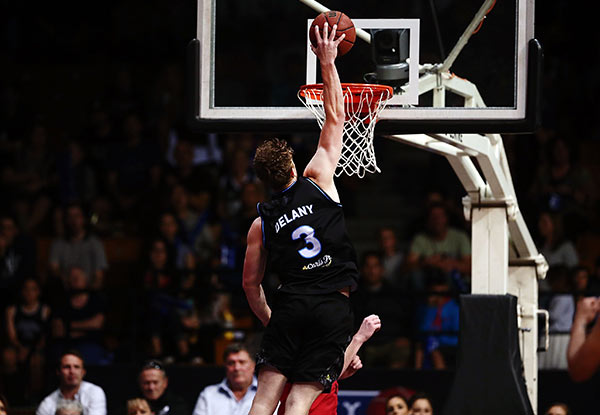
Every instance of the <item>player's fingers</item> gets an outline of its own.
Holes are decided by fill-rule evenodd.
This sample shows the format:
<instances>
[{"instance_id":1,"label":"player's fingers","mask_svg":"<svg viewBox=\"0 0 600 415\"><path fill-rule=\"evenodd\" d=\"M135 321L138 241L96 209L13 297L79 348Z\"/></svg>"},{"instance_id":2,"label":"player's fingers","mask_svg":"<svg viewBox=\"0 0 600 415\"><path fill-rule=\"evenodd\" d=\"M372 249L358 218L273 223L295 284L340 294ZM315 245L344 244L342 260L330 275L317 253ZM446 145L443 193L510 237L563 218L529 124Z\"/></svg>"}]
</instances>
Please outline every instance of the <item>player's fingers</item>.
<instances>
[{"instance_id":1,"label":"player's fingers","mask_svg":"<svg viewBox=\"0 0 600 415\"><path fill-rule=\"evenodd\" d=\"M320 27L317 25L315 25L315 36L317 43L319 43L323 40L322 39L320 32Z\"/></svg>"},{"instance_id":2,"label":"player's fingers","mask_svg":"<svg viewBox=\"0 0 600 415\"><path fill-rule=\"evenodd\" d=\"M345 37L345 33L341 35L334 41L334 44L336 47L343 41Z\"/></svg>"},{"instance_id":3,"label":"player's fingers","mask_svg":"<svg viewBox=\"0 0 600 415\"><path fill-rule=\"evenodd\" d=\"M330 35L329 38L330 41L334 41L337 29L337 24L335 24L332 26L332 30Z\"/></svg>"},{"instance_id":4,"label":"player's fingers","mask_svg":"<svg viewBox=\"0 0 600 415\"><path fill-rule=\"evenodd\" d=\"M329 39L329 25L327 21L326 20L323 26L323 39Z\"/></svg>"}]
</instances>

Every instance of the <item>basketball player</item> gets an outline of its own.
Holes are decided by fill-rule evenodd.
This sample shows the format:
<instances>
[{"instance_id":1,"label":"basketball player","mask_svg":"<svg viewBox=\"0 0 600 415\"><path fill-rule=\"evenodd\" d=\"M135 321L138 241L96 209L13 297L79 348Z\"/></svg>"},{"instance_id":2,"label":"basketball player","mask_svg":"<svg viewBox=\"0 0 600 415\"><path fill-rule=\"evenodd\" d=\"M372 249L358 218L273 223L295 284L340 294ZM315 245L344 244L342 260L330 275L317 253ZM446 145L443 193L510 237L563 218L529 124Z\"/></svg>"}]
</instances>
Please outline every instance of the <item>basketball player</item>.
<instances>
[{"instance_id":1,"label":"basketball player","mask_svg":"<svg viewBox=\"0 0 600 415\"><path fill-rule=\"evenodd\" d=\"M258 388L249 415L272 415L287 381L293 383L285 407L286 415L306 415L315 398L323 391L328 391L340 375L344 361L344 352L352 334L353 319L348 294L356 287L358 276L355 253L346 232L343 213L333 176L341 153L343 126L345 117L342 90L335 63L337 48L344 35L335 40L336 25L330 33L326 25L321 36L317 25L315 29L317 46L310 46L319 59L323 82L323 100L326 115L316 152L306 167L302 176L298 176L292 157L293 151L284 140L268 139L256 149L254 165L258 177L275 191L272 201L258 205L259 217L253 222L248 234L243 276L243 285L250 307L266 328L261 347L257 357L258 375ZM272 309L267 303L261 283L267 266L278 275L281 282Z\"/></svg>"}]
</instances>

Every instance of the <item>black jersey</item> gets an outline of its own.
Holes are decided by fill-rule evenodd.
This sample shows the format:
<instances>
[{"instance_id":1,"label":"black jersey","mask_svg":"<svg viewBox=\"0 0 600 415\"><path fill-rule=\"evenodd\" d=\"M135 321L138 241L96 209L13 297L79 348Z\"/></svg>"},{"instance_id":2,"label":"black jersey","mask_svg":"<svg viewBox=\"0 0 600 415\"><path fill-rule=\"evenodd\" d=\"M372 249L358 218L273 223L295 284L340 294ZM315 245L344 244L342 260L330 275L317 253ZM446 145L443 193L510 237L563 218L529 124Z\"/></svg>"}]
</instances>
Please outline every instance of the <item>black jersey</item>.
<instances>
[{"instance_id":1,"label":"black jersey","mask_svg":"<svg viewBox=\"0 0 600 415\"><path fill-rule=\"evenodd\" d=\"M258 211L262 219L263 245L267 251L267 264L268 270L276 273L281 281L280 291L301 294L319 294L332 292L347 287L355 290L358 279L358 272L355 252L346 231L345 220L341 204L334 202L314 181L300 176L290 187L275 195L270 202L258 204Z\"/></svg>"}]
</instances>

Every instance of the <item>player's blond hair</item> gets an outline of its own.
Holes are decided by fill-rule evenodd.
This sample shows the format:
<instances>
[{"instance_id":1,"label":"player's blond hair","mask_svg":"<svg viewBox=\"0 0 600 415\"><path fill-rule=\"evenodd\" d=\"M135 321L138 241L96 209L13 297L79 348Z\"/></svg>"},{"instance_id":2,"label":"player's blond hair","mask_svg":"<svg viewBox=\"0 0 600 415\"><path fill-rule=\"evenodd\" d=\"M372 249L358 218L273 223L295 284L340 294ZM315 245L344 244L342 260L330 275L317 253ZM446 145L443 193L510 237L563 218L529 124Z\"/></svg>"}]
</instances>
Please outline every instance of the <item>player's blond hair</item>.
<instances>
[{"instance_id":1,"label":"player's blond hair","mask_svg":"<svg viewBox=\"0 0 600 415\"><path fill-rule=\"evenodd\" d=\"M286 141L278 138L272 138L266 140L258 146L255 155L253 165L258 178L274 190L281 190L289 183L293 164L293 150Z\"/></svg>"}]
</instances>

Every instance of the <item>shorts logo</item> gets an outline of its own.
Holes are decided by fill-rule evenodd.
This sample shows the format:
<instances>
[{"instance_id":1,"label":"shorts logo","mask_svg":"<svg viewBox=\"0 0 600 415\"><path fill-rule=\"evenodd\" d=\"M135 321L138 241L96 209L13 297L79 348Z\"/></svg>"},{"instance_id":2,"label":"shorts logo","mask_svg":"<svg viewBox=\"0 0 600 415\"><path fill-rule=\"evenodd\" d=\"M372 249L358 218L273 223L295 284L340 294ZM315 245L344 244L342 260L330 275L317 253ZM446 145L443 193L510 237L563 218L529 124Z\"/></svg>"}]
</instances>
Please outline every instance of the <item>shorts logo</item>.
<instances>
[{"instance_id":1,"label":"shorts logo","mask_svg":"<svg viewBox=\"0 0 600 415\"><path fill-rule=\"evenodd\" d=\"M315 262L307 264L308 265L303 266L302 270L311 270L316 268L327 267L331 265L332 261L332 260L331 256L327 255L326 255L321 258Z\"/></svg>"}]
</instances>

